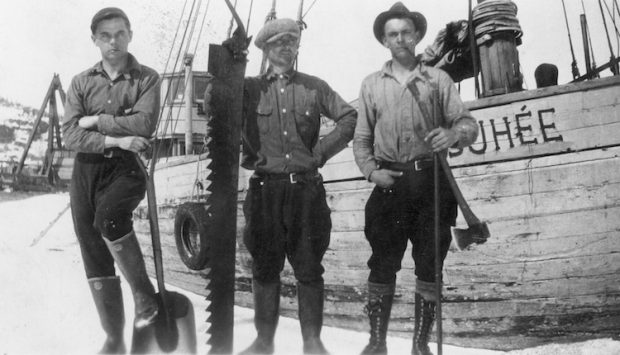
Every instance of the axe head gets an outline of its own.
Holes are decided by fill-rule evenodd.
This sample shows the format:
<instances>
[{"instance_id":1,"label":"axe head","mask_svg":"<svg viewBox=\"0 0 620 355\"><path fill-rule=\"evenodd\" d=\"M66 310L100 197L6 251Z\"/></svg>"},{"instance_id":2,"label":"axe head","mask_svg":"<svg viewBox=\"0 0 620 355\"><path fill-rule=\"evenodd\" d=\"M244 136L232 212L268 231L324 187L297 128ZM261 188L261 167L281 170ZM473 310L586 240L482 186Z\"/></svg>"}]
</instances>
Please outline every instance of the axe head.
<instances>
[{"instance_id":1,"label":"axe head","mask_svg":"<svg viewBox=\"0 0 620 355\"><path fill-rule=\"evenodd\" d=\"M456 245L459 250L465 250L469 245L474 244L481 244L485 243L490 236L489 230L487 224L484 222L480 222L480 223L469 225L467 229L452 228L452 235Z\"/></svg>"}]
</instances>

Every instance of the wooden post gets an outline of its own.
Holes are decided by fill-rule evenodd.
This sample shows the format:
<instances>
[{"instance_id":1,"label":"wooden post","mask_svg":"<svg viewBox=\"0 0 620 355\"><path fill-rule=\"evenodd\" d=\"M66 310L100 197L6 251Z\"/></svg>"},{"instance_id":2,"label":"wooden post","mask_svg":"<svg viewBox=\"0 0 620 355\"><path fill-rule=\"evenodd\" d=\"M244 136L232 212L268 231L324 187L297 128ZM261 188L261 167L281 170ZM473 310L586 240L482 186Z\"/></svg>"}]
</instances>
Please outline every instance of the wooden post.
<instances>
[{"instance_id":1,"label":"wooden post","mask_svg":"<svg viewBox=\"0 0 620 355\"><path fill-rule=\"evenodd\" d=\"M185 100L186 116L184 121L185 123L185 154L189 155L193 154L193 124L192 120L193 110L193 95L194 97L193 83L192 64L194 56L190 54L186 54L184 59L185 69L185 91L184 96Z\"/></svg>"},{"instance_id":2,"label":"wooden post","mask_svg":"<svg viewBox=\"0 0 620 355\"><path fill-rule=\"evenodd\" d=\"M590 46L588 38L588 29L587 20L585 14L580 14L580 20L582 32L582 36L584 49L585 62L586 68L586 73L589 77L592 71L592 68L590 54Z\"/></svg>"}]
</instances>

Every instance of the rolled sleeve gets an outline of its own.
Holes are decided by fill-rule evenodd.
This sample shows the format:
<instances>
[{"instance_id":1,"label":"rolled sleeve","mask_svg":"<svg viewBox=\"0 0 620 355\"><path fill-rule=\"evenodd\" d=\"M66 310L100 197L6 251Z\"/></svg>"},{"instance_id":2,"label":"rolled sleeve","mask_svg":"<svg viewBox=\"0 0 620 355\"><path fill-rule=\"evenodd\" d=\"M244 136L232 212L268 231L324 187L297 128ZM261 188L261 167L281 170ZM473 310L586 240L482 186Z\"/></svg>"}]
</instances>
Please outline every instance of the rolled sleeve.
<instances>
[{"instance_id":1,"label":"rolled sleeve","mask_svg":"<svg viewBox=\"0 0 620 355\"><path fill-rule=\"evenodd\" d=\"M376 118L369 93L366 87L366 83L363 83L360 92L357 124L355 128L353 143L353 149L355 160L360 170L367 180L371 173L378 168L375 160L373 147L374 137L374 129L376 122Z\"/></svg>"}]
</instances>

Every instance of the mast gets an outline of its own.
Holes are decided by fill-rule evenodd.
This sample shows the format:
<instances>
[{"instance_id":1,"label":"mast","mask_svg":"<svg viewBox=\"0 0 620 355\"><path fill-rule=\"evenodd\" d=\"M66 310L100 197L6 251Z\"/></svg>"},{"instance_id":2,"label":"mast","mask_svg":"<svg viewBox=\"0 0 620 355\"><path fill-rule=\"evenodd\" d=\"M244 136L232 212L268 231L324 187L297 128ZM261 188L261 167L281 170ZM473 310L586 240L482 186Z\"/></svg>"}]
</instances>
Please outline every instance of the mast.
<instances>
[{"instance_id":1,"label":"mast","mask_svg":"<svg viewBox=\"0 0 620 355\"><path fill-rule=\"evenodd\" d=\"M587 50L589 51L588 55L591 59L591 63L589 67L588 73L590 78L599 77L598 72L596 69L597 67L594 56L594 52L591 41L591 38L587 21L586 11L583 0L581 0L582 10L583 10L583 14L585 21L585 36L587 36L587 41L588 45ZM586 50L585 48L584 46L584 50Z\"/></svg>"},{"instance_id":2,"label":"mast","mask_svg":"<svg viewBox=\"0 0 620 355\"><path fill-rule=\"evenodd\" d=\"M592 68L590 58L590 50L588 37L587 30L587 22L586 15L584 14L580 14L580 20L582 33L582 37L584 49L584 53L586 69L587 76L589 77L592 71Z\"/></svg>"}]
</instances>

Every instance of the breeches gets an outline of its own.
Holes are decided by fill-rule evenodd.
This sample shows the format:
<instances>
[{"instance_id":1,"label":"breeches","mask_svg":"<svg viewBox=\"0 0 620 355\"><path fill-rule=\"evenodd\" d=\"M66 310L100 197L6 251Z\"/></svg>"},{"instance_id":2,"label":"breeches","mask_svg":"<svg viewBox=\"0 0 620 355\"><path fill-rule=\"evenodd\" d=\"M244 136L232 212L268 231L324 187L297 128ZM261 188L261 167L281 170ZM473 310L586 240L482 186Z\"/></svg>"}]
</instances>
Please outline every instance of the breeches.
<instances>
[{"instance_id":1,"label":"breeches","mask_svg":"<svg viewBox=\"0 0 620 355\"><path fill-rule=\"evenodd\" d=\"M321 263L324 254L329 244L331 226L330 211L325 199L325 192L321 178L293 184L285 180L271 180L253 176L250 180L250 187L243 206L246 222L244 233L244 242L253 259L253 277L262 282L278 281L286 257L293 268L296 279L301 282L309 282L322 281L324 269Z\"/></svg>"},{"instance_id":2,"label":"breeches","mask_svg":"<svg viewBox=\"0 0 620 355\"><path fill-rule=\"evenodd\" d=\"M415 274L421 281L435 282L434 202L433 169L426 169L421 171L405 172L389 190L375 187L365 207L365 234L373 252L367 263L370 269L369 282L389 284L396 282L396 273L401 269L401 262L407 247L408 239L412 244L412 255L415 265ZM455 223L457 212L457 204L444 173L440 173L440 245L442 266L451 242L451 227Z\"/></svg>"},{"instance_id":3,"label":"breeches","mask_svg":"<svg viewBox=\"0 0 620 355\"><path fill-rule=\"evenodd\" d=\"M75 232L80 246L86 272L88 278L111 276L115 275L114 261L103 239L104 237L111 241L117 240L133 231L132 218L133 211L144 197L145 193L145 176L141 171L136 160L130 155L120 158L105 158L100 154L77 153L75 161L70 190L71 207Z\"/></svg>"}]
</instances>

